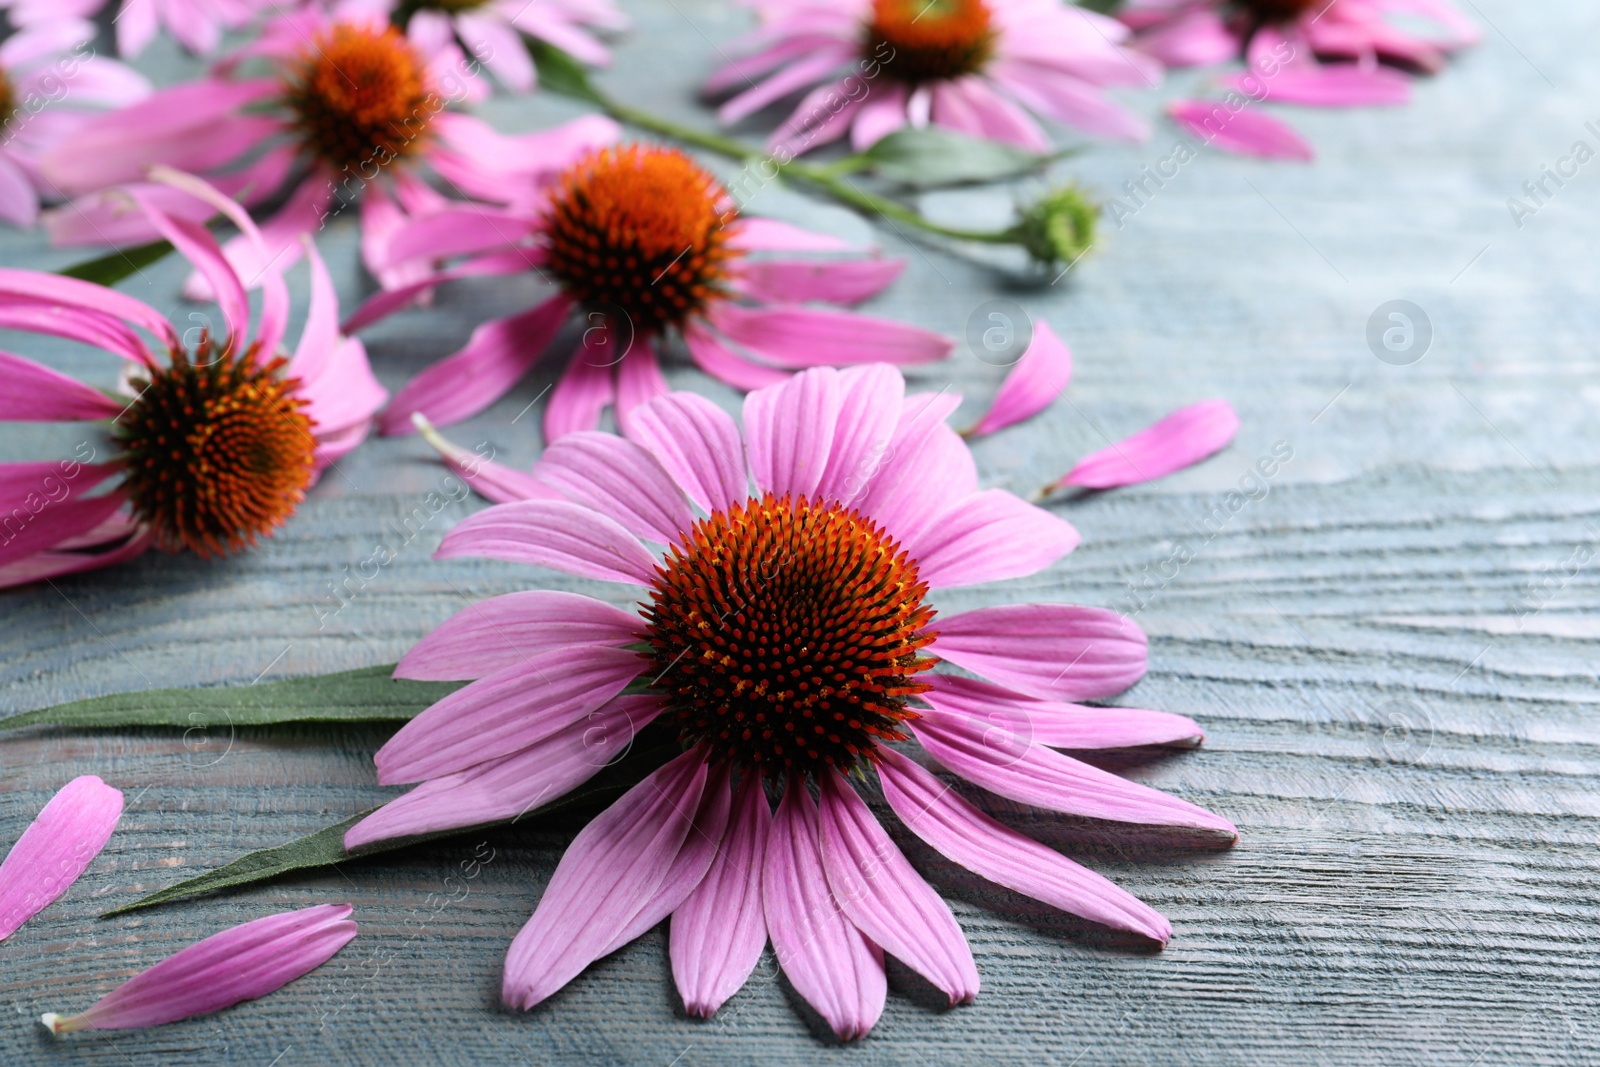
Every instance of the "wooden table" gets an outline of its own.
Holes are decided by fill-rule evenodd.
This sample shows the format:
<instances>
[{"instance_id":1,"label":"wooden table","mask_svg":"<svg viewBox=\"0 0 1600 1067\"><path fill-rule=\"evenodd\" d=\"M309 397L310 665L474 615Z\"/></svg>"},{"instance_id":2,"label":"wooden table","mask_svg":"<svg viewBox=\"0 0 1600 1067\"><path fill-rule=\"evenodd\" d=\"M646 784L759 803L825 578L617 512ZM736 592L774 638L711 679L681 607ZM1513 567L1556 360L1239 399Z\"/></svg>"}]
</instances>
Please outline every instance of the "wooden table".
<instances>
[{"instance_id":1,"label":"wooden table","mask_svg":"<svg viewBox=\"0 0 1600 1067\"><path fill-rule=\"evenodd\" d=\"M974 1005L943 1013L899 970L882 1021L867 1042L843 1052L818 1039L784 983L759 976L709 1025L685 1019L670 985L662 928L597 965L538 1011L508 1015L496 1006L501 961L576 826L568 822L444 843L231 895L99 923L99 911L253 849L309 832L394 794L372 780L380 730L29 731L0 740L0 842L11 842L49 795L77 773L95 772L126 791L128 808L113 842L71 893L0 947L0 1062L125 1064L588 1063L1574 1063L1600 1060L1600 968L1593 948L1600 876L1593 552L1600 537L1600 435L1595 434L1600 163L1591 162L1519 229L1505 202L1600 120L1600 9L1583 0L1470 0L1486 40L1401 109L1293 114L1321 152L1315 166L1267 165L1203 153L1057 285L1035 285L775 190L751 206L882 244L909 263L904 279L872 309L961 336L984 301L1013 300L1068 338L1078 362L1069 396L1036 422L975 445L983 481L1027 493L1086 453L1182 404L1216 394L1232 399L1245 424L1232 450L1164 482L1055 505L1085 536L1079 551L1038 578L939 599L950 610L1015 598L1128 607L1135 586L1151 642L1150 674L1123 702L1193 715L1210 734L1203 750L1109 764L1231 817L1243 836L1230 852L1177 850L991 804L1002 816L1066 848L1165 912L1176 931L1166 951L1142 954L1089 925L1051 915L914 851L967 930L985 985ZM344 610L321 620L330 590L443 476L418 439L374 440L327 478L280 538L220 566L153 554L127 567L0 595L0 708L12 712L112 690L235 683L388 662L465 603L532 584L587 590L583 583L484 561L428 559L444 530L479 504L442 510ZM334 900L353 902L363 934L330 965L262 1002L150 1032L51 1040L33 1021L41 1011L82 1009L122 979L198 937L270 911ZM605 81L622 97L705 123L691 88L746 17L710 0L632 0L637 25ZM518 279L454 285L430 312L398 317L368 335L379 376L393 386L539 290ZM451 436L521 465L533 459L543 373ZM1369 318L1389 300L1412 300L1432 323L1432 347L1410 366L1378 360L1367 342ZM1177 135L1164 126L1147 145L1099 148L1061 167L1108 197L1170 151ZM965 349L915 380L964 393L963 418L983 409L1003 373ZM951 219L1004 221L1016 193L994 189L930 196L926 209ZM82 435L70 427L6 428L5 460L63 455ZM350 219L336 220L322 239L347 302L364 294ZM113 358L12 337L5 344L110 385ZM4 265L53 267L82 257L7 231L0 245ZM530 128L576 111L547 98L486 109L503 128ZM125 286L182 318L175 261ZM463 900L432 908L481 839L494 854ZM198 66L159 47L140 64L164 81ZM1294 458L1271 480L1248 482L1254 463L1282 441ZM676 365L670 379L732 404L733 394ZM1147 582L1182 540L1196 557L1172 577Z\"/></svg>"}]
</instances>

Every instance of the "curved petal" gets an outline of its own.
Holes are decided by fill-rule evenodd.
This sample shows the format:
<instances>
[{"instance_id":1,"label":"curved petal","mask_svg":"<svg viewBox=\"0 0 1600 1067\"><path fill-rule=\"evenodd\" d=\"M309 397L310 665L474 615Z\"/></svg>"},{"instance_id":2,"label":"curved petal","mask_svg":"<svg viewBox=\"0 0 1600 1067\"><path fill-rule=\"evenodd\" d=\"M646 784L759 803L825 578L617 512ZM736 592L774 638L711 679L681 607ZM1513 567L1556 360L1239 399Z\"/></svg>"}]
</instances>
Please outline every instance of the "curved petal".
<instances>
[{"instance_id":1,"label":"curved petal","mask_svg":"<svg viewBox=\"0 0 1600 1067\"><path fill-rule=\"evenodd\" d=\"M843 1042L864 1037L882 1014L887 986L881 950L844 917L830 890L824 872L816 808L804 785L792 779L773 821L763 868L762 892L767 928L779 964L796 990L821 1015Z\"/></svg>"},{"instance_id":2,"label":"curved petal","mask_svg":"<svg viewBox=\"0 0 1600 1067\"><path fill-rule=\"evenodd\" d=\"M507 820L512 822L560 799L628 750L634 736L660 712L659 702L651 696L623 696L612 700L542 740L509 755L484 762L458 772L426 780L410 792L387 803L345 832L345 847L352 851L380 841L438 833Z\"/></svg>"},{"instance_id":3,"label":"curved petal","mask_svg":"<svg viewBox=\"0 0 1600 1067\"><path fill-rule=\"evenodd\" d=\"M958 775L1002 797L1046 810L1120 822L1215 831L1236 840L1238 831L1230 822L1197 806L1091 766L1026 740L1027 723L1020 719L1011 730L996 729L965 717L930 709L910 724L914 736L935 759Z\"/></svg>"},{"instance_id":4,"label":"curved petal","mask_svg":"<svg viewBox=\"0 0 1600 1067\"><path fill-rule=\"evenodd\" d=\"M833 236L814 232L779 220L754 216L741 216L731 230L728 240L729 246L742 251L817 252L832 252L851 251L854 247L848 242Z\"/></svg>"},{"instance_id":5,"label":"curved petal","mask_svg":"<svg viewBox=\"0 0 1600 1067\"><path fill-rule=\"evenodd\" d=\"M473 603L431 631L404 655L393 672L396 678L439 681L477 679L515 665L533 655L586 644L619 647L637 641L644 624L639 616L580 594L553 590L530 590L505 594Z\"/></svg>"},{"instance_id":6,"label":"curved petal","mask_svg":"<svg viewBox=\"0 0 1600 1067\"><path fill-rule=\"evenodd\" d=\"M564 496L556 490L533 478L530 474L493 462L488 458L455 445L439 433L419 414L412 417L419 433L439 454L444 463L480 495L496 503L506 503L535 499L564 500Z\"/></svg>"},{"instance_id":7,"label":"curved petal","mask_svg":"<svg viewBox=\"0 0 1600 1067\"><path fill-rule=\"evenodd\" d=\"M891 749L880 749L879 777L890 806L912 832L948 859L991 881L1059 909L1117 929L1127 930L1166 944L1171 935L1170 923L1152 908L1107 879L989 817L907 757Z\"/></svg>"},{"instance_id":8,"label":"curved petal","mask_svg":"<svg viewBox=\"0 0 1600 1067\"><path fill-rule=\"evenodd\" d=\"M1107 749L1152 746L1196 747L1204 741L1204 730L1190 718L1170 713L1119 707L1097 707L1036 699L989 683L953 675L936 674L923 677L934 687L921 698L938 709L1007 727L1020 715L1027 719L1027 737L1035 743L1062 749ZM998 722L990 717L1000 712Z\"/></svg>"},{"instance_id":9,"label":"curved petal","mask_svg":"<svg viewBox=\"0 0 1600 1067\"><path fill-rule=\"evenodd\" d=\"M1186 132L1207 144L1231 153L1263 158L1308 161L1314 158L1314 151L1308 142L1286 124L1256 108L1248 108L1235 112L1219 101L1185 100L1168 104L1168 113Z\"/></svg>"},{"instance_id":10,"label":"curved petal","mask_svg":"<svg viewBox=\"0 0 1600 1067\"><path fill-rule=\"evenodd\" d=\"M209 285L222 312L228 331L228 346L243 351L250 322L249 301L242 282L215 239L203 224L167 214L158 207L142 200L136 192L135 197L158 232L194 265Z\"/></svg>"},{"instance_id":11,"label":"curved petal","mask_svg":"<svg viewBox=\"0 0 1600 1067\"><path fill-rule=\"evenodd\" d=\"M616 697L638 675L645 664L637 653L614 647L591 645L561 648L524 657L516 663L448 695L405 724L374 756L380 784L400 784L451 774L518 751L550 737Z\"/></svg>"},{"instance_id":12,"label":"curved petal","mask_svg":"<svg viewBox=\"0 0 1600 1067\"><path fill-rule=\"evenodd\" d=\"M976 467L966 443L944 421L950 399L959 404L960 396L935 395L907 396L901 405L900 419L881 467L867 480L857 507L888 530L904 544L917 537L948 509L952 499L961 499L978 492Z\"/></svg>"},{"instance_id":13,"label":"curved petal","mask_svg":"<svg viewBox=\"0 0 1600 1067\"><path fill-rule=\"evenodd\" d=\"M811 498L826 472L841 402L838 373L830 368L816 368L801 373L781 384L753 392L746 397L743 413L747 457L751 475L758 489L797 498Z\"/></svg>"},{"instance_id":14,"label":"curved petal","mask_svg":"<svg viewBox=\"0 0 1600 1067\"><path fill-rule=\"evenodd\" d=\"M1144 675L1147 659L1147 637L1135 623L1110 610L1070 605L1021 604L996 606L940 617L932 653L1003 686L1042 699L1071 701L1109 697L1128 688Z\"/></svg>"},{"instance_id":15,"label":"curved petal","mask_svg":"<svg viewBox=\"0 0 1600 1067\"><path fill-rule=\"evenodd\" d=\"M708 315L711 323L733 340L781 367L794 368L849 365L870 362L885 362L900 365L922 363L946 359L955 343L941 335L919 327L842 310L805 307L747 308L724 302L713 307Z\"/></svg>"},{"instance_id":16,"label":"curved petal","mask_svg":"<svg viewBox=\"0 0 1600 1067\"><path fill-rule=\"evenodd\" d=\"M665 469L642 447L615 435L586 431L564 435L549 446L533 468L533 476L562 492L574 501L612 519L638 537L672 545L692 526L693 516L686 499Z\"/></svg>"},{"instance_id":17,"label":"curved petal","mask_svg":"<svg viewBox=\"0 0 1600 1067\"><path fill-rule=\"evenodd\" d=\"M117 825L123 809L123 794L94 775L75 778L53 796L0 863L0 942L6 939L28 920L64 894L103 849Z\"/></svg>"},{"instance_id":18,"label":"curved petal","mask_svg":"<svg viewBox=\"0 0 1600 1067\"><path fill-rule=\"evenodd\" d=\"M614 402L617 423L625 434L633 413L641 406L653 399L667 394L670 390L660 367L659 359L654 346L648 336L637 340L629 354L617 365Z\"/></svg>"},{"instance_id":19,"label":"curved petal","mask_svg":"<svg viewBox=\"0 0 1600 1067\"><path fill-rule=\"evenodd\" d=\"M532 917L514 939L506 959L501 999L510 1007L527 1010L562 988L590 963L607 952L615 933L646 907L666 877L690 832L708 774L703 751L688 751L641 782L590 823L577 836L560 861Z\"/></svg>"},{"instance_id":20,"label":"curved petal","mask_svg":"<svg viewBox=\"0 0 1600 1067\"><path fill-rule=\"evenodd\" d=\"M145 303L111 289L74 278L25 270L0 268L0 296L24 297L50 304L60 304L101 314L108 314L151 332L167 347L175 347L179 344L177 335L167 318Z\"/></svg>"},{"instance_id":21,"label":"curved petal","mask_svg":"<svg viewBox=\"0 0 1600 1067\"><path fill-rule=\"evenodd\" d=\"M879 946L921 974L948 996L950 1005L971 1001L979 991L979 976L968 945L950 909L910 865L853 789L831 767L821 775L819 829L824 870L835 901L853 924Z\"/></svg>"},{"instance_id":22,"label":"curved petal","mask_svg":"<svg viewBox=\"0 0 1600 1067\"><path fill-rule=\"evenodd\" d=\"M868 299L885 289L903 272L905 261L901 259L870 258L855 260L754 260L736 264L736 281L742 291L752 299L766 303L791 303L817 301L850 306Z\"/></svg>"},{"instance_id":23,"label":"curved petal","mask_svg":"<svg viewBox=\"0 0 1600 1067\"><path fill-rule=\"evenodd\" d=\"M886 364L870 364L848 369L839 374L841 401L826 469L816 489L824 498L851 505L862 495L889 455L904 395L904 380L898 370Z\"/></svg>"},{"instance_id":24,"label":"curved petal","mask_svg":"<svg viewBox=\"0 0 1600 1067\"><path fill-rule=\"evenodd\" d=\"M1241 424L1227 400L1213 399L1179 409L1146 429L1086 457L1056 484L1100 489L1131 485L1161 477L1199 462L1229 445Z\"/></svg>"},{"instance_id":25,"label":"curved petal","mask_svg":"<svg viewBox=\"0 0 1600 1067\"><path fill-rule=\"evenodd\" d=\"M82 421L115 418L124 406L97 390L59 372L19 356L0 351L0 375L6 382L4 390L0 390L0 419L11 421Z\"/></svg>"},{"instance_id":26,"label":"curved petal","mask_svg":"<svg viewBox=\"0 0 1600 1067\"><path fill-rule=\"evenodd\" d=\"M1006 376L990 408L967 435L975 437L993 433L1032 417L1045 409L1065 390L1071 378L1072 360L1070 351L1044 320L1036 322L1028 349Z\"/></svg>"},{"instance_id":27,"label":"curved petal","mask_svg":"<svg viewBox=\"0 0 1600 1067\"><path fill-rule=\"evenodd\" d=\"M568 364L547 401L543 421L543 432L546 441L555 441L569 433L596 430L604 409L615 401L615 362L605 350L606 341L591 343L591 331L604 328L592 327L584 332L583 342Z\"/></svg>"},{"instance_id":28,"label":"curved petal","mask_svg":"<svg viewBox=\"0 0 1600 1067\"><path fill-rule=\"evenodd\" d=\"M762 906L762 869L773 818L758 774L746 774L733 794L731 817L707 875L672 915L669 939L672 973L688 1014L706 1019L742 987L756 966L768 937Z\"/></svg>"},{"instance_id":29,"label":"curved petal","mask_svg":"<svg viewBox=\"0 0 1600 1067\"><path fill-rule=\"evenodd\" d=\"M543 566L579 576L648 586L655 578L655 559L633 535L615 521L578 504L552 500L533 500L497 505L469 517L448 532L434 556L441 559L472 555Z\"/></svg>"},{"instance_id":30,"label":"curved petal","mask_svg":"<svg viewBox=\"0 0 1600 1067\"><path fill-rule=\"evenodd\" d=\"M484 410L511 389L548 348L573 306L570 298L559 293L524 313L479 325L461 350L428 368L405 385L379 417L385 434L412 433L411 414L420 412L436 425L449 425Z\"/></svg>"},{"instance_id":31,"label":"curved petal","mask_svg":"<svg viewBox=\"0 0 1600 1067\"><path fill-rule=\"evenodd\" d=\"M749 391L781 383L790 377L789 371L752 361L733 351L709 330L696 321L690 321L683 330L683 338L695 365L712 377L737 389Z\"/></svg>"},{"instance_id":32,"label":"curved petal","mask_svg":"<svg viewBox=\"0 0 1600 1067\"><path fill-rule=\"evenodd\" d=\"M687 496L708 513L725 510L748 498L748 483L739 428L731 416L709 400L696 394L679 392L655 399L635 410L626 432L657 460Z\"/></svg>"},{"instance_id":33,"label":"curved petal","mask_svg":"<svg viewBox=\"0 0 1600 1067\"><path fill-rule=\"evenodd\" d=\"M66 499L60 502L42 501L39 510L30 509L27 524L16 530L16 511L7 517L0 540L0 566L13 564L36 553L57 548L63 542L91 531L118 511L126 502L125 494L120 488L101 495Z\"/></svg>"},{"instance_id":34,"label":"curved petal","mask_svg":"<svg viewBox=\"0 0 1600 1067\"><path fill-rule=\"evenodd\" d=\"M1038 572L1071 552L1080 541L1076 530L1067 522L1002 490L990 488L958 500L905 546L917 563L919 577L935 589L1017 578Z\"/></svg>"}]
</instances>

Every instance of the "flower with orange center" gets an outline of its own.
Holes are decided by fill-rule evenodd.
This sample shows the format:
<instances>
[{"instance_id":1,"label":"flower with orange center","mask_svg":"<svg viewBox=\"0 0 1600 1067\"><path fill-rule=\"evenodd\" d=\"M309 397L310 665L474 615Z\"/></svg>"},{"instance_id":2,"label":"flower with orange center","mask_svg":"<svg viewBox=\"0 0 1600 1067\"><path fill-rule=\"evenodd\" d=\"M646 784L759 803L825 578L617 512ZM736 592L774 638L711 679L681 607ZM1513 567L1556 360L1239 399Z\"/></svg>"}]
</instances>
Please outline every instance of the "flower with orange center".
<instances>
[{"instance_id":1,"label":"flower with orange center","mask_svg":"<svg viewBox=\"0 0 1600 1067\"><path fill-rule=\"evenodd\" d=\"M882 62L884 73L898 81L913 83L950 79L979 72L993 55L996 35L991 14L984 0L873 0L871 14L864 31L863 57Z\"/></svg>"},{"instance_id":2,"label":"flower with orange center","mask_svg":"<svg viewBox=\"0 0 1600 1067\"><path fill-rule=\"evenodd\" d=\"M687 747L702 742L738 766L775 776L783 772L817 772L827 765L847 772L885 741L906 739L898 724L916 716L905 702L930 688L914 678L935 664L918 652L935 639L926 629L934 615L914 562L882 527L844 506L767 494L697 522L683 544L672 548L645 613L654 663L652 688L663 695L664 720L676 726Z\"/></svg>"},{"instance_id":3,"label":"flower with orange center","mask_svg":"<svg viewBox=\"0 0 1600 1067\"><path fill-rule=\"evenodd\" d=\"M185 547L205 558L245 548L284 523L302 500L316 470L314 424L304 411L309 402L298 394L299 382L284 375L287 360L277 357L259 361L255 352L223 354L207 340L193 357L175 349L168 368L149 367L148 377L131 380L139 396L116 422L113 431L125 450L125 487L135 516L153 529L157 545L170 551Z\"/></svg>"},{"instance_id":4,"label":"flower with orange center","mask_svg":"<svg viewBox=\"0 0 1600 1067\"><path fill-rule=\"evenodd\" d=\"M549 269L570 296L583 305L624 313L637 333L657 333L666 326L680 326L724 291L728 262L738 253L727 244L728 196L714 177L678 150L638 144L600 149L569 168L547 210L545 230Z\"/></svg>"},{"instance_id":5,"label":"flower with orange center","mask_svg":"<svg viewBox=\"0 0 1600 1067\"><path fill-rule=\"evenodd\" d=\"M293 115L292 123L307 152L338 170L364 166L381 166L417 153L431 119L443 104L429 88L423 62L411 43L392 26L380 27L338 22L319 35L284 78L284 100Z\"/></svg>"}]
</instances>

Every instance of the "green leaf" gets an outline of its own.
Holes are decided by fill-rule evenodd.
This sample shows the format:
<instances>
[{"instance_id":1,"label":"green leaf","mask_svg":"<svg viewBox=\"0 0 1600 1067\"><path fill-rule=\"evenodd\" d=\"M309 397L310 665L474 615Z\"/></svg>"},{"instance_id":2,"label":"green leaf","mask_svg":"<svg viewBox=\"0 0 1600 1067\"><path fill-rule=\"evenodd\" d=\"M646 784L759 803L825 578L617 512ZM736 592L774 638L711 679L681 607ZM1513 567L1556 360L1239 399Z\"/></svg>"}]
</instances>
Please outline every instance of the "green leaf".
<instances>
[{"instance_id":1,"label":"green leaf","mask_svg":"<svg viewBox=\"0 0 1600 1067\"><path fill-rule=\"evenodd\" d=\"M591 82L587 68L572 55L542 40L525 36L524 40L536 66L538 82L542 89L604 106L607 100Z\"/></svg>"},{"instance_id":2,"label":"green leaf","mask_svg":"<svg viewBox=\"0 0 1600 1067\"><path fill-rule=\"evenodd\" d=\"M1077 0L1078 6L1103 14L1111 14L1122 6L1124 0Z\"/></svg>"},{"instance_id":3,"label":"green leaf","mask_svg":"<svg viewBox=\"0 0 1600 1067\"><path fill-rule=\"evenodd\" d=\"M914 187L924 188L990 181L1017 176L1040 168L1054 157L1040 155L1001 143L969 137L953 131L931 126L923 129L904 128L880 140L863 154L880 177Z\"/></svg>"},{"instance_id":4,"label":"green leaf","mask_svg":"<svg viewBox=\"0 0 1600 1067\"><path fill-rule=\"evenodd\" d=\"M516 817L438 833L380 842L351 854L343 845L344 834L374 808L311 834L276 847L251 852L226 865L165 888L102 914L107 918L216 891L264 882L294 872L322 868L428 841L480 832L486 828L524 823L561 811L607 805L681 751L671 732L662 727L649 727L636 738L634 748L617 762L610 764L584 785L549 804Z\"/></svg>"},{"instance_id":5,"label":"green leaf","mask_svg":"<svg viewBox=\"0 0 1600 1067\"><path fill-rule=\"evenodd\" d=\"M173 251L173 245L165 239L115 250L107 254L61 270L59 274L108 287L157 262Z\"/></svg>"},{"instance_id":6,"label":"green leaf","mask_svg":"<svg viewBox=\"0 0 1600 1067\"><path fill-rule=\"evenodd\" d=\"M418 682L392 679L393 664L248 686L164 689L110 695L77 701L0 719L0 731L39 724L78 727L167 726L189 728L224 725L255 726L285 723L322 722L342 723L406 721L465 683Z\"/></svg>"}]
</instances>

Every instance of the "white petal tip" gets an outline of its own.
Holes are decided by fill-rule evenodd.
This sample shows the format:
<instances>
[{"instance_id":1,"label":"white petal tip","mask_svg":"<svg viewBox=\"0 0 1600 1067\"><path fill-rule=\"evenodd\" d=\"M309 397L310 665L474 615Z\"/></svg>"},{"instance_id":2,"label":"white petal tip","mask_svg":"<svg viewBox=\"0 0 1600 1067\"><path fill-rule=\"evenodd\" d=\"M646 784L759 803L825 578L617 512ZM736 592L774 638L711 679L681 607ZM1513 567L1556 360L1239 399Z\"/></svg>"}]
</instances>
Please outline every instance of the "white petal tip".
<instances>
[{"instance_id":1,"label":"white petal tip","mask_svg":"<svg viewBox=\"0 0 1600 1067\"><path fill-rule=\"evenodd\" d=\"M43 1014L40 1018L41 1024L54 1035L60 1035L63 1031L62 1027L63 1019L57 1013L51 1012Z\"/></svg>"}]
</instances>

